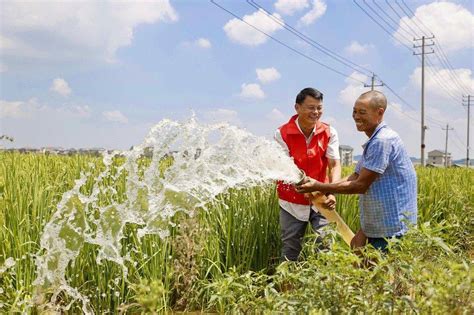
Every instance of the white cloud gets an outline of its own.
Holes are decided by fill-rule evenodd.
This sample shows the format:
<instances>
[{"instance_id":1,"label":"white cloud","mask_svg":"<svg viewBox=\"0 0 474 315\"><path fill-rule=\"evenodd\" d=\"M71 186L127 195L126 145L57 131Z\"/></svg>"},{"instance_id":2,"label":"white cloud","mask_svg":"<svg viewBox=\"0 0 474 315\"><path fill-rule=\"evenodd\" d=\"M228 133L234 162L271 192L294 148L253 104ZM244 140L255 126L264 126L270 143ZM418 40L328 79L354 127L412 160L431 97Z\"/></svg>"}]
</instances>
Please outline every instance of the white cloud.
<instances>
[{"instance_id":1,"label":"white cloud","mask_svg":"<svg viewBox=\"0 0 474 315\"><path fill-rule=\"evenodd\" d=\"M269 68L257 68L256 70L257 76L259 81L265 84L279 79L281 76L277 69L273 67Z\"/></svg>"},{"instance_id":2,"label":"white cloud","mask_svg":"<svg viewBox=\"0 0 474 315\"><path fill-rule=\"evenodd\" d=\"M279 110L275 108L273 108L266 116L267 119L274 123L281 124L285 122L288 118Z\"/></svg>"},{"instance_id":3,"label":"white cloud","mask_svg":"<svg viewBox=\"0 0 474 315\"><path fill-rule=\"evenodd\" d=\"M0 100L0 118L13 118L17 119L28 118L33 116L35 111L41 110L42 108L38 103L36 99L33 98L27 101L12 101Z\"/></svg>"},{"instance_id":4,"label":"white cloud","mask_svg":"<svg viewBox=\"0 0 474 315\"><path fill-rule=\"evenodd\" d=\"M452 74L451 76L449 69L433 68L425 67L425 86L426 94L432 94L444 99L447 99L451 97L458 96L460 98L464 91L460 86L453 81L452 76L456 76L463 87L470 88L471 91L474 90L474 79L472 76L472 71L469 69L455 69L451 70ZM421 88L421 67L417 67L412 73L409 78L411 86L415 88ZM444 88L439 85L443 84ZM446 92L447 89L450 92Z\"/></svg>"},{"instance_id":5,"label":"white cloud","mask_svg":"<svg viewBox=\"0 0 474 315\"><path fill-rule=\"evenodd\" d=\"M87 105L76 105L72 106L65 106L58 109L58 112L66 113L75 117L83 118L87 118L91 116L91 110L89 106Z\"/></svg>"},{"instance_id":6,"label":"white cloud","mask_svg":"<svg viewBox=\"0 0 474 315\"><path fill-rule=\"evenodd\" d=\"M50 88L50 90L59 94L66 97L66 96L70 95L72 91L71 90L68 84L64 79L60 78L55 78L57 79L54 79Z\"/></svg>"},{"instance_id":7,"label":"white cloud","mask_svg":"<svg viewBox=\"0 0 474 315\"><path fill-rule=\"evenodd\" d=\"M258 31L236 18L234 18L227 22L223 28L229 38L233 41L240 44L252 46L256 46L264 43L268 40L267 36ZM265 14L263 10L258 10L252 14L243 16L243 20L270 35L284 27L277 23ZM280 14L274 13L273 16L281 20Z\"/></svg>"},{"instance_id":8,"label":"white cloud","mask_svg":"<svg viewBox=\"0 0 474 315\"><path fill-rule=\"evenodd\" d=\"M204 38L200 38L195 41L196 45L202 48L206 49L211 48L211 41L210 43L209 39Z\"/></svg>"},{"instance_id":9,"label":"white cloud","mask_svg":"<svg viewBox=\"0 0 474 315\"><path fill-rule=\"evenodd\" d=\"M403 32L402 28L406 28L407 24L413 26L413 23L420 24L419 20L436 36L436 40L442 43L443 50L447 53L474 46L474 42L472 37L474 26L474 16L469 10L458 4L447 2L434 2L427 5L423 5L417 8L415 12L415 17L403 17L400 21L399 29L394 34L395 37L406 44L412 46L411 37L409 43L403 36ZM429 37L432 34L424 34ZM416 35L421 37L421 34Z\"/></svg>"},{"instance_id":10,"label":"white cloud","mask_svg":"<svg viewBox=\"0 0 474 315\"><path fill-rule=\"evenodd\" d=\"M43 114L45 115L59 117L86 118L91 116L91 108L87 105L66 105L55 107L45 104L41 104L36 98L32 98L26 101L12 101L0 100L0 118L9 119L27 119L34 120L39 115Z\"/></svg>"},{"instance_id":11,"label":"white cloud","mask_svg":"<svg viewBox=\"0 0 474 315\"><path fill-rule=\"evenodd\" d=\"M159 21L176 21L178 16L168 0L158 0L143 2L86 1L52 2L21 2L13 1L3 2L0 17L2 21L2 27L0 33L0 47L2 47L2 55L17 56L23 56L27 55L32 58L67 59L84 59L85 55L90 58L111 61L115 61L116 51L121 47L131 45L134 30L138 25L146 23L155 23ZM34 33L34 39L30 35Z\"/></svg>"},{"instance_id":12,"label":"white cloud","mask_svg":"<svg viewBox=\"0 0 474 315\"><path fill-rule=\"evenodd\" d=\"M369 49L373 48L374 46L371 44L360 44L360 43L356 41L352 41L350 45L345 48L346 53L353 55L359 54L360 55L368 53Z\"/></svg>"},{"instance_id":13,"label":"white cloud","mask_svg":"<svg viewBox=\"0 0 474 315\"><path fill-rule=\"evenodd\" d=\"M10 101L0 100L0 125L1 132L13 137L16 141L3 144L8 147L29 147L58 146L66 148L81 148L102 147L114 149L127 149L132 145L138 144L150 128L150 124L145 123L131 124L104 124L100 116L94 117L92 110L86 105L67 105L55 106L46 103L42 103L35 99L19 100Z\"/></svg>"},{"instance_id":14,"label":"white cloud","mask_svg":"<svg viewBox=\"0 0 474 315\"><path fill-rule=\"evenodd\" d=\"M314 0L313 3L313 8L308 12L300 19L298 23L302 25L307 26L311 24L317 20L319 18L326 12L327 6L324 1L320 0Z\"/></svg>"},{"instance_id":15,"label":"white cloud","mask_svg":"<svg viewBox=\"0 0 474 315\"><path fill-rule=\"evenodd\" d=\"M351 107L353 106L357 98L363 93L367 91L367 88L365 87L359 82L346 78L345 81L347 85L344 89L339 92L338 98L340 103ZM353 78L361 81L365 81L368 79L365 75L355 72L350 76Z\"/></svg>"},{"instance_id":16,"label":"white cloud","mask_svg":"<svg viewBox=\"0 0 474 315\"><path fill-rule=\"evenodd\" d=\"M45 52L39 51L27 44L27 42L19 38L14 38L8 37L4 34L1 33L3 31L0 27L0 53L5 62L4 56L14 55L20 57L32 57L40 59L44 59L46 57Z\"/></svg>"},{"instance_id":17,"label":"white cloud","mask_svg":"<svg viewBox=\"0 0 474 315\"><path fill-rule=\"evenodd\" d=\"M293 14L306 8L309 6L308 0L278 0L274 5L276 10L282 14L285 15L293 15Z\"/></svg>"},{"instance_id":18,"label":"white cloud","mask_svg":"<svg viewBox=\"0 0 474 315\"><path fill-rule=\"evenodd\" d=\"M254 99L256 100L265 98L265 95L261 88L259 84L253 83L251 83L247 84L245 83L241 85L241 90L240 97L241 97L245 99Z\"/></svg>"},{"instance_id":19,"label":"white cloud","mask_svg":"<svg viewBox=\"0 0 474 315\"><path fill-rule=\"evenodd\" d=\"M205 119L209 120L209 119L214 122L226 122L230 124L239 126L242 124L239 118L238 112L233 110L218 108L220 109L214 110L209 112L209 114Z\"/></svg>"},{"instance_id":20,"label":"white cloud","mask_svg":"<svg viewBox=\"0 0 474 315\"><path fill-rule=\"evenodd\" d=\"M111 111L104 111L102 114L105 119L109 121L122 123L124 124L128 123L128 118L118 110L115 110Z\"/></svg>"},{"instance_id":21,"label":"white cloud","mask_svg":"<svg viewBox=\"0 0 474 315\"><path fill-rule=\"evenodd\" d=\"M5 36L2 34L0 34L0 48L2 52L13 49L18 48L19 44L14 40Z\"/></svg>"}]
</instances>

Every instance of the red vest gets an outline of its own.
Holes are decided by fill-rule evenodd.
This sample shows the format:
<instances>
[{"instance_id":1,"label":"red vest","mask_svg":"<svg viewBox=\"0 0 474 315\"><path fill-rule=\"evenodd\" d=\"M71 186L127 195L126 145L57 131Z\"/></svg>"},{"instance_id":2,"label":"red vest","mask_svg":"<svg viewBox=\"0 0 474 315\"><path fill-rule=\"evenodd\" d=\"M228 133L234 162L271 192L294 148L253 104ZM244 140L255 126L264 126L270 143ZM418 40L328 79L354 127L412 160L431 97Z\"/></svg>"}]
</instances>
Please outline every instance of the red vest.
<instances>
[{"instance_id":1,"label":"red vest","mask_svg":"<svg viewBox=\"0 0 474 315\"><path fill-rule=\"evenodd\" d=\"M310 143L307 146L305 137L296 124L296 119L299 115L294 115L288 122L279 128L283 141L287 144L290 156L294 158L294 163L310 177L322 182L328 182L328 178L326 173L328 164L326 153L330 138L330 130L329 125L322 123L317 126L316 131ZM293 203L304 205L310 205L310 201L305 198L303 194L297 193L291 184L285 184L279 180L277 187L278 195L280 199Z\"/></svg>"}]
</instances>

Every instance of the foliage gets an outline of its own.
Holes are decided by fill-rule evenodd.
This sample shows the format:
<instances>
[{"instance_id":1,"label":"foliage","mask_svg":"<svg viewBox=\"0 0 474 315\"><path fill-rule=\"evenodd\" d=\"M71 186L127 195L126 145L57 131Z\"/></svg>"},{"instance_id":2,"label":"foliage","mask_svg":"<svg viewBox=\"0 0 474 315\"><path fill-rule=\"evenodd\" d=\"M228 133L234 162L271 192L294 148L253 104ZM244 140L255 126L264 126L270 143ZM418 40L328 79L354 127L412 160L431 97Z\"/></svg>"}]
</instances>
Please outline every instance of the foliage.
<instances>
[{"instance_id":1,"label":"foliage","mask_svg":"<svg viewBox=\"0 0 474 315\"><path fill-rule=\"evenodd\" d=\"M473 313L474 307L472 300L474 244L474 171L465 169L432 169L418 168L417 172L419 183L419 225L407 237L392 242L389 254L383 256L369 248L364 259L353 254L334 233L335 243L331 250L314 254L310 233L307 238L303 261L291 264L278 262L280 245L278 215L278 203L273 185L243 190L234 190L222 196L205 211L198 211L193 218L180 214L173 219L175 225L170 227L170 237L161 240L156 234L138 238L136 225L126 225L122 256L129 255L126 265L128 274L116 263L108 261L97 262L98 247L88 244L83 245L79 257L67 269L67 280L90 300L91 309L96 313L113 312L144 313L176 310L247 313L263 312L344 313ZM45 225L51 218L64 192L68 191L83 171L98 173L103 166L99 158L81 155L64 157L36 154L0 153L0 312L38 312L52 296L48 295L34 302L35 256L41 254L39 242ZM338 196L337 208L352 230L358 229L357 196ZM53 302L64 307L71 303L69 311L80 312L81 303L62 293ZM115 184L118 192L123 192L126 181L121 177ZM367 268L358 267L367 263L367 256L373 263ZM173 161L165 160L160 173ZM106 205L108 196L104 195L102 202ZM346 175L353 170L344 169Z\"/></svg>"}]
</instances>

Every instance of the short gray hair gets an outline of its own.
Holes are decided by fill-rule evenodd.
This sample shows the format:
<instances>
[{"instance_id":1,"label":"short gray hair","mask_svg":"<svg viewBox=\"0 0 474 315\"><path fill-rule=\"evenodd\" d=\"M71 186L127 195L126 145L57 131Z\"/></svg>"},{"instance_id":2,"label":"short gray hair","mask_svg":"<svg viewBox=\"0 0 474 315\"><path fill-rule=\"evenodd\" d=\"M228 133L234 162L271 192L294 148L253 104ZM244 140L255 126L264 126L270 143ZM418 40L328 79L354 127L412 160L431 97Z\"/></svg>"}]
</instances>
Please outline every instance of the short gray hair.
<instances>
[{"instance_id":1,"label":"short gray hair","mask_svg":"<svg viewBox=\"0 0 474 315\"><path fill-rule=\"evenodd\" d=\"M356 102L359 101L366 101L368 100L370 106L375 109L378 108L382 108L385 110L387 106L387 100L385 96L382 92L374 90L363 93L363 94L360 95Z\"/></svg>"}]
</instances>

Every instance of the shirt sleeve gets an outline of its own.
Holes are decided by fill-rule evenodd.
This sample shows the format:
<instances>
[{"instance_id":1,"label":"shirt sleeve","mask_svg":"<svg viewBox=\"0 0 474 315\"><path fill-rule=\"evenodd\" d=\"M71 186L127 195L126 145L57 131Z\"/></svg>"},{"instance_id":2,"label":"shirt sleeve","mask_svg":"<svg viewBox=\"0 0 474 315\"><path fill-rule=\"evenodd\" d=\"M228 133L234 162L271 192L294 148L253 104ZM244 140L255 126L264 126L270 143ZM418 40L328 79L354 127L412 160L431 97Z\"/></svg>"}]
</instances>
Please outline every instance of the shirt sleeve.
<instances>
[{"instance_id":1,"label":"shirt sleeve","mask_svg":"<svg viewBox=\"0 0 474 315\"><path fill-rule=\"evenodd\" d=\"M363 167L367 169L375 172L380 174L384 173L389 163L389 160L392 149L391 143L386 139L378 139L376 138L368 144L367 150L364 154L364 160Z\"/></svg>"},{"instance_id":2,"label":"shirt sleeve","mask_svg":"<svg viewBox=\"0 0 474 315\"><path fill-rule=\"evenodd\" d=\"M280 132L280 129L276 129L274 136L274 138L276 141L283 149L287 154L289 156L290 156L289 149L287 145L283 139Z\"/></svg>"},{"instance_id":3,"label":"shirt sleeve","mask_svg":"<svg viewBox=\"0 0 474 315\"><path fill-rule=\"evenodd\" d=\"M327 150L326 151L326 156L328 159L339 160L340 160L339 146L339 142L338 135L336 129L331 126L330 127L330 138Z\"/></svg>"}]
</instances>

